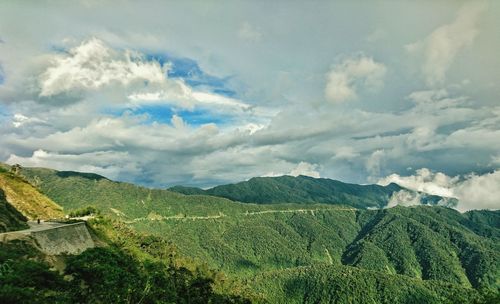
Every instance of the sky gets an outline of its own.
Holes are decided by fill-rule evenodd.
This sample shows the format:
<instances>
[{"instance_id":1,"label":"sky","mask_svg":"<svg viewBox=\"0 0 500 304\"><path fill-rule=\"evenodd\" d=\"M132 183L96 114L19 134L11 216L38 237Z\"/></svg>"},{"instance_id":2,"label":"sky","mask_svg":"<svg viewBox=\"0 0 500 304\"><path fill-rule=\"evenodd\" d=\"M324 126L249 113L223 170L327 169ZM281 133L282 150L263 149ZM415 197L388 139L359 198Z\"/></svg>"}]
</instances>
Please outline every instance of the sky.
<instances>
[{"instance_id":1,"label":"sky","mask_svg":"<svg viewBox=\"0 0 500 304\"><path fill-rule=\"evenodd\" d=\"M410 189L460 198L460 209L500 208L500 60L500 1L99 1L0 1L0 162L97 173L112 179L154 187L181 185L205 187L245 180L255 176L306 175L363 184L396 182Z\"/></svg>"}]
</instances>

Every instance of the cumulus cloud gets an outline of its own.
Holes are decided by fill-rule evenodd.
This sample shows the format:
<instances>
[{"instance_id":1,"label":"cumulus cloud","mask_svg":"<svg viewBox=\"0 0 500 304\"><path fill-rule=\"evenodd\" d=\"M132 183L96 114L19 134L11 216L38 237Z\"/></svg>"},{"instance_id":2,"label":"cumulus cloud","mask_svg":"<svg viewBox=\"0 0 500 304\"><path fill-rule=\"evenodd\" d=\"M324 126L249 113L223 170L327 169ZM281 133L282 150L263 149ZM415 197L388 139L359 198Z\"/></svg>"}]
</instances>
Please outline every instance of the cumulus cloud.
<instances>
[{"instance_id":1,"label":"cumulus cloud","mask_svg":"<svg viewBox=\"0 0 500 304\"><path fill-rule=\"evenodd\" d=\"M401 176L397 174L392 174L379 180L377 184L386 185L391 183L395 183L408 189L446 197L453 197L453 193L451 186L459 180L459 177L452 178L440 172L433 172L425 167L420 169L416 170L416 174L412 176Z\"/></svg>"},{"instance_id":2,"label":"cumulus cloud","mask_svg":"<svg viewBox=\"0 0 500 304\"><path fill-rule=\"evenodd\" d=\"M409 206L420 205L422 200L422 194L417 192L413 192L402 190L396 192L391 196L387 205L386 208L391 208L397 206Z\"/></svg>"},{"instance_id":3,"label":"cumulus cloud","mask_svg":"<svg viewBox=\"0 0 500 304\"><path fill-rule=\"evenodd\" d=\"M286 173L280 173L270 172L262 176L267 177L275 177L279 176L288 175L296 177L301 175L306 176L308 176L316 178L320 178L319 168L320 166L316 164L312 164L307 162L299 162L301 163L297 164L295 168L294 168L290 171Z\"/></svg>"},{"instance_id":4,"label":"cumulus cloud","mask_svg":"<svg viewBox=\"0 0 500 304\"><path fill-rule=\"evenodd\" d=\"M82 172L89 172L99 174L114 179L121 178L125 174L139 174L139 169L137 165L127 152L106 151L77 154L62 154L45 151L40 149L33 152L32 156L28 157L22 157L15 155L10 155L6 162L11 165L16 164L21 164L24 166L50 168L60 170L70 170Z\"/></svg>"},{"instance_id":5,"label":"cumulus cloud","mask_svg":"<svg viewBox=\"0 0 500 304\"><path fill-rule=\"evenodd\" d=\"M40 148L48 153L57 153L63 155L78 155L108 151L127 152L140 169L137 174L120 174L120 180L144 183L157 186L174 183L207 186L242 180L268 172L272 175L301 174L316 176L320 170L321 175L351 182L365 183L375 181L391 172L404 172L408 166L425 167L447 166L451 168L464 167L463 174L473 171L475 167L467 167L472 152L483 151L480 155L475 154L474 163L481 162L492 163L491 155L498 155L499 146L494 140L482 141L485 136L493 138L498 130L500 116L489 108L473 108L445 94L419 92L419 97L408 110L395 113L380 113L357 110L348 112L332 111L328 108L292 107L275 114L270 121L253 121L244 115L228 126L210 123L190 125L189 116L180 112L159 122L149 120L146 114L123 113L118 116L95 112L87 100L66 107L45 109L39 104L17 104L16 113L46 121L47 125L34 121L15 128L13 123L18 121L13 116L4 124L0 124L0 145L3 159L8 159L10 154L24 158ZM306 165L298 166L301 162L321 165L308 171ZM452 149L454 155L450 158L442 149ZM68 168L75 168L70 158L65 158ZM100 167L93 158L88 158L89 165Z\"/></svg>"},{"instance_id":6,"label":"cumulus cloud","mask_svg":"<svg viewBox=\"0 0 500 304\"><path fill-rule=\"evenodd\" d=\"M140 54L128 51L120 52L114 50L108 47L100 40L92 38L69 50L67 54L62 54L54 55L48 68L39 76L40 96L46 97L73 90L86 89L97 89L101 87L115 83L123 85L127 85L135 81L145 81L155 83L161 83L165 80L166 67L162 67L158 62L152 61L145 61Z\"/></svg>"},{"instance_id":7,"label":"cumulus cloud","mask_svg":"<svg viewBox=\"0 0 500 304\"><path fill-rule=\"evenodd\" d=\"M426 168L416 170L415 175L409 176L403 176L396 174L392 174L379 180L377 184L384 185L391 183L395 183L405 188L412 190L445 197L458 199L457 209L462 212L473 209L500 209L500 170L496 170L492 172L481 175L473 174L451 177L441 172L434 172ZM417 197L409 197L404 193L399 196L395 197L392 205L400 203L415 204L421 199Z\"/></svg>"},{"instance_id":8,"label":"cumulus cloud","mask_svg":"<svg viewBox=\"0 0 500 304\"><path fill-rule=\"evenodd\" d=\"M482 13L486 7L485 2L479 1L465 3L457 14L455 19L452 23L441 26L432 32L429 36L422 40L406 46L406 49L411 53L424 55L424 63L422 67L422 71L428 84L433 85L442 84L445 79L446 73L452 64L457 54L466 47L472 44L479 32L477 24Z\"/></svg>"},{"instance_id":9,"label":"cumulus cloud","mask_svg":"<svg viewBox=\"0 0 500 304\"><path fill-rule=\"evenodd\" d=\"M80 100L88 94L88 98L99 98L99 94L105 94L106 103L114 100L119 103L136 107L141 105L160 104L170 105L191 110L198 106L210 109L225 108L235 110L247 110L251 106L239 100L215 93L196 90L186 84L182 78L172 79L166 76L171 64L167 63L161 64L154 60L147 60L145 55L137 51L113 49L100 39L93 38L83 42L63 53L52 54L48 55L49 64L38 77L39 94L44 100L61 98L65 99L69 96L79 95ZM120 88L115 88L116 84Z\"/></svg>"},{"instance_id":10,"label":"cumulus cloud","mask_svg":"<svg viewBox=\"0 0 500 304\"><path fill-rule=\"evenodd\" d=\"M383 85L383 81L386 71L385 65L374 61L373 58L364 56L357 56L359 57L348 58L333 67L332 68L327 75L327 82L325 90L325 96L327 100L334 102L341 102L358 98L357 97L357 90L364 87L371 89L377 89Z\"/></svg>"},{"instance_id":11,"label":"cumulus cloud","mask_svg":"<svg viewBox=\"0 0 500 304\"><path fill-rule=\"evenodd\" d=\"M496 170L496 171L482 175L473 174L466 176L464 181L460 182L454 189L454 193L459 200L458 209L462 211L473 209L493 209L497 210L500 209L500 170Z\"/></svg>"},{"instance_id":12,"label":"cumulus cloud","mask_svg":"<svg viewBox=\"0 0 500 304\"><path fill-rule=\"evenodd\" d=\"M320 175L319 170L318 172L319 166L316 164L312 164L305 162L300 162L297 166L297 167L292 170L289 174L289 175L293 176L297 176L301 175L314 177L319 179Z\"/></svg>"}]
</instances>

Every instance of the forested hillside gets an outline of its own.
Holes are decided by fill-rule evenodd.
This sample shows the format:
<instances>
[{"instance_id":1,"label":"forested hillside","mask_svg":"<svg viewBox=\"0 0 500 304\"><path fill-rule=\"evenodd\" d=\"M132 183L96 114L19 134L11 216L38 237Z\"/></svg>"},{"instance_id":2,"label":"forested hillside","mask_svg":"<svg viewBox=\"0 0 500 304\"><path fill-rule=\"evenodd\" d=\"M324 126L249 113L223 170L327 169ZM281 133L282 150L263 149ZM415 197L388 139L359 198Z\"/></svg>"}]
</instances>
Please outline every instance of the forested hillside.
<instances>
[{"instance_id":1,"label":"forested hillside","mask_svg":"<svg viewBox=\"0 0 500 304\"><path fill-rule=\"evenodd\" d=\"M353 267L337 265L333 266L318 265L307 267L301 267L267 272L257 275L250 283L255 291L265 293L270 303L358 303L363 304L382 303L386 304L397 303L424 303L428 304L447 303L476 303L480 302L495 303L494 295L487 294L487 299L482 299L477 290L439 281L424 281L399 275L390 275L374 271L369 271Z\"/></svg>"},{"instance_id":2,"label":"forested hillside","mask_svg":"<svg viewBox=\"0 0 500 304\"><path fill-rule=\"evenodd\" d=\"M357 208L378 208L385 207L394 193L404 190L413 193L413 191L405 189L394 183L386 186L374 185L361 185L344 183L336 180L303 176L294 177L290 176L281 176L279 177L257 177L240 183L217 186L213 188L205 190L197 188L177 186L171 188L168 190L190 195L194 194L199 195L203 194L222 197L237 201L249 203L269 204L280 203L314 203L337 204L348 205ZM423 194L420 194L422 203L429 204L435 204L441 201L442 197ZM453 200L447 200L446 203L452 205L457 202Z\"/></svg>"},{"instance_id":3,"label":"forested hillside","mask_svg":"<svg viewBox=\"0 0 500 304\"><path fill-rule=\"evenodd\" d=\"M250 303L253 294L237 282L227 278L222 273L212 269L206 263L200 263L177 253L176 247L165 239L133 231L122 223L100 216L86 223L98 247L89 249L79 255L51 255L41 248L36 239L27 234L18 235L12 234L6 238L0 235L0 304L43 303L186 303ZM10 194L22 208L26 208L34 218L39 216L35 212L40 211L40 218L48 214L43 211L51 211L55 205L61 217L56 220L64 222L62 209L40 193L16 173L10 173L8 168L2 167L3 180ZM28 228L26 217L7 201L4 191L0 188L0 232L22 230ZM57 243L65 243L64 239L52 239Z\"/></svg>"},{"instance_id":4,"label":"forested hillside","mask_svg":"<svg viewBox=\"0 0 500 304\"><path fill-rule=\"evenodd\" d=\"M490 289L496 295L500 286L500 211L471 211L463 214L444 207L417 206L375 210L361 210L346 206L322 204L274 204L268 205L240 203L212 196L196 195L184 195L164 190L155 190L112 181L96 175L27 168L21 173L50 197L69 211L91 205L140 232L156 235L175 246L177 254L205 263L211 268L222 270L232 278L251 282L252 289L272 302L283 302L285 297L297 302L314 302L322 297L331 298L337 296L347 303L354 299L359 302L380 302L411 303L419 299L426 299L431 303L473 301L477 290L483 293ZM359 289L348 289L351 284L368 287L366 298L359 294ZM301 293L289 294L294 288L306 292L301 299Z\"/></svg>"}]
</instances>

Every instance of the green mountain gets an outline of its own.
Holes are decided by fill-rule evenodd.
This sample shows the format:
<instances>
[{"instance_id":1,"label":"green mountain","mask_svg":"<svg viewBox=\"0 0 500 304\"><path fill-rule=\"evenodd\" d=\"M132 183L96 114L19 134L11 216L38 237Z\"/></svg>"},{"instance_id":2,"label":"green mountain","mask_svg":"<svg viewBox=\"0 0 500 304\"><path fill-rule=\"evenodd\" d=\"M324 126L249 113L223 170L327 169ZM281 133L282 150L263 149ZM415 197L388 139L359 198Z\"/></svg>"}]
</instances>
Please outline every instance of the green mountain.
<instances>
[{"instance_id":1,"label":"green mountain","mask_svg":"<svg viewBox=\"0 0 500 304\"><path fill-rule=\"evenodd\" d=\"M278 177L257 177L240 183L217 186L206 190L191 187L175 186L168 190L190 195L209 195L222 197L241 202L263 204L286 203L294 202L299 203L311 203L340 204L352 206L356 208L381 208L387 206L392 195L397 192L403 190L415 193L396 184L392 183L386 186L374 185L362 185L345 183L335 180L302 176L295 177L291 176L282 176ZM437 204L442 198L438 196L428 195L420 193L423 204ZM450 204L457 203L451 199Z\"/></svg>"},{"instance_id":2,"label":"green mountain","mask_svg":"<svg viewBox=\"0 0 500 304\"><path fill-rule=\"evenodd\" d=\"M5 238L0 234L0 303L10 304L27 303L141 303L148 304L171 303L250 303L252 295L231 279L201 263L197 263L176 253L175 247L161 238L136 232L118 222L100 216L89 221L87 225L97 246L77 255L50 255L40 248L36 239L27 235ZM23 202L20 207L29 207L30 213L39 210L43 216L43 209L50 209L53 203L46 205L48 198L34 200L31 196L37 190L16 173L0 165L0 174L6 174L10 195ZM27 229L26 220L22 213L9 203L4 191L0 188L0 232ZM65 242L64 237L52 241ZM37 197L43 195L38 192Z\"/></svg>"},{"instance_id":3,"label":"green mountain","mask_svg":"<svg viewBox=\"0 0 500 304\"><path fill-rule=\"evenodd\" d=\"M355 209L349 206L309 203L260 204L240 203L214 196L198 195L185 195L165 190L152 189L112 181L97 175L36 168L23 168L20 173L46 195L69 211L90 206L94 207L133 231L157 237L173 246L176 255L190 259L211 269L217 269L257 294L255 302L286 303L313 303L337 299L338 303L417 303L425 300L430 303L461 303L481 301L482 293L489 291L496 297L500 286L500 211L472 211L462 214L452 209L426 206L404 207L376 210ZM149 248L148 242L139 242L138 248Z\"/></svg>"}]
</instances>

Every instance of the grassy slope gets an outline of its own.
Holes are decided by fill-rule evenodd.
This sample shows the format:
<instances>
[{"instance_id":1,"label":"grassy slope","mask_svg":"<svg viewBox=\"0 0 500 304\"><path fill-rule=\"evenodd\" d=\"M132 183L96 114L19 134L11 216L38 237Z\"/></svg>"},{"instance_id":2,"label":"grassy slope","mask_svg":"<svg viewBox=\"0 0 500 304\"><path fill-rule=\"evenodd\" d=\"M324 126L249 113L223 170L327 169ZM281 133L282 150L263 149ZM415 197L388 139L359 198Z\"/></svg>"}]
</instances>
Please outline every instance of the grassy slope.
<instances>
[{"instance_id":1,"label":"grassy slope","mask_svg":"<svg viewBox=\"0 0 500 304\"><path fill-rule=\"evenodd\" d=\"M344 183L339 181L328 179L303 176L294 177L290 176L281 176L279 177L257 177L240 183L217 186L213 188L205 190L195 188L178 186L170 188L170 190L189 195L195 194L199 195L202 194L222 197L241 202L266 204L295 202L306 203L343 204L358 208L379 207L385 207L393 193L404 189L394 183L387 186L373 185L361 185ZM436 196L430 196L423 195L423 199L428 203L437 203L441 198Z\"/></svg>"},{"instance_id":2,"label":"grassy slope","mask_svg":"<svg viewBox=\"0 0 500 304\"><path fill-rule=\"evenodd\" d=\"M33 186L21 177L7 171L4 167L0 167L0 188L4 193L8 202L25 216L29 219L37 219L35 218L46 219L59 218L63 216L62 208L47 197L39 192L38 189Z\"/></svg>"},{"instance_id":3,"label":"grassy slope","mask_svg":"<svg viewBox=\"0 0 500 304\"><path fill-rule=\"evenodd\" d=\"M181 254L206 262L212 267L220 268L238 277L246 277L265 272L308 265L348 265L385 274L398 282L398 274L420 279L445 281L464 288L473 287L499 287L499 240L498 213L485 211L462 214L450 209L438 207L398 208L382 210L354 210L349 208L327 205L302 205L298 204L270 205L240 204L221 198L196 195L187 196L163 190L153 190L123 183L116 183L95 175L85 175L42 169L24 169L23 174L42 189L44 193L68 209L74 209L93 204L106 213L122 219L138 230L159 235L173 242Z\"/></svg>"},{"instance_id":4,"label":"grassy slope","mask_svg":"<svg viewBox=\"0 0 500 304\"><path fill-rule=\"evenodd\" d=\"M18 211L7 202L4 192L0 188L0 233L3 232L24 229L29 227L26 223L27 219Z\"/></svg>"}]
</instances>

